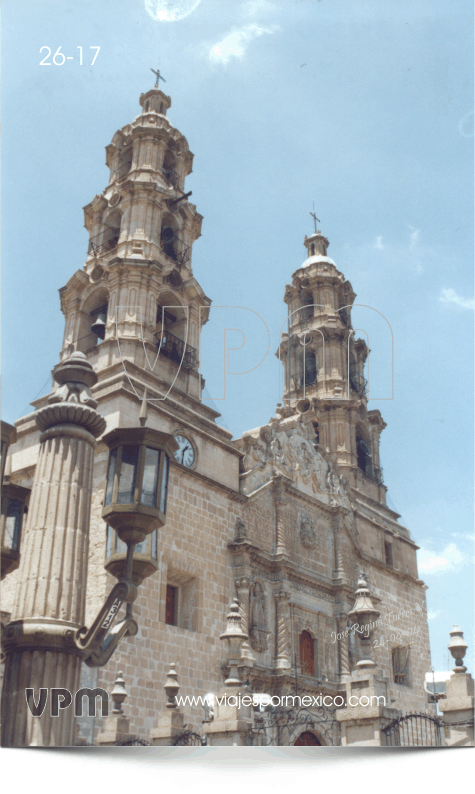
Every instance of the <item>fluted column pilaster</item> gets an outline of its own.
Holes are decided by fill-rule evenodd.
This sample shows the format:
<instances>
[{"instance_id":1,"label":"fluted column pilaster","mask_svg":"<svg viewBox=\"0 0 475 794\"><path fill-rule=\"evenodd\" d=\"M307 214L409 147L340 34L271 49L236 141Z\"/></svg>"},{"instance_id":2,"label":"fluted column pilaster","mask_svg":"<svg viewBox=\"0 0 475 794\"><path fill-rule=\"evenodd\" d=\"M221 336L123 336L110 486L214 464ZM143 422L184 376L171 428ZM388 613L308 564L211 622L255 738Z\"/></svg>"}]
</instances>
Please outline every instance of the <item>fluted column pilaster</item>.
<instances>
[{"instance_id":1,"label":"fluted column pilaster","mask_svg":"<svg viewBox=\"0 0 475 794\"><path fill-rule=\"evenodd\" d=\"M5 629L6 662L2 702L2 746L66 746L74 744L74 707L60 709L58 717L51 714L51 688L65 689L74 697L79 685L81 659L72 640L75 631L84 624L90 508L92 489L95 438L105 431L106 423L95 409L97 404L89 389L98 379L83 353L76 352L54 369L55 379L59 385L48 401L48 405L38 411L35 418L40 431L40 451L31 495L29 520L23 537L17 604L12 621ZM48 700L42 715L35 718L26 704L26 688L32 688L37 703L42 689L48 690Z\"/></svg>"}]
</instances>

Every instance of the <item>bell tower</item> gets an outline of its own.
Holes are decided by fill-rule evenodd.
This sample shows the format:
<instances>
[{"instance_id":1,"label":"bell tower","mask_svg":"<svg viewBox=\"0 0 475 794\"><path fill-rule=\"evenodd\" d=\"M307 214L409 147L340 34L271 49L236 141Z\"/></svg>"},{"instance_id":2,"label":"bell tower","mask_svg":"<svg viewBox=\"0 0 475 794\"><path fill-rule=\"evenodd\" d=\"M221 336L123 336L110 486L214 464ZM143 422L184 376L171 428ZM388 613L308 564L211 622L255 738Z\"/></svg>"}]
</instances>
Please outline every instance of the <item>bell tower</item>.
<instances>
[{"instance_id":1,"label":"bell tower","mask_svg":"<svg viewBox=\"0 0 475 794\"><path fill-rule=\"evenodd\" d=\"M364 340L356 339L351 320L351 309L356 296L350 283L327 255L329 241L318 229L304 240L308 258L292 275L292 285L287 285L284 298L289 312L288 331L283 334L277 355L284 364L284 413L288 416L300 413L305 421L313 425L316 445L333 455L353 486L360 488L384 504L386 488L383 484L379 455L379 437L385 426L379 410L369 410L364 369L369 350Z\"/></svg>"},{"instance_id":2,"label":"bell tower","mask_svg":"<svg viewBox=\"0 0 475 794\"><path fill-rule=\"evenodd\" d=\"M167 115L172 99L156 86L140 96L141 114L115 134L106 149L106 163L110 171L108 186L84 208L85 227L90 235L84 268L76 272L60 292L62 310L65 316L65 328L61 358L66 358L73 350L83 351L99 376L121 362L127 371L145 370L161 393L172 385L190 397L200 399L201 389L198 356L200 327L207 321L211 303L192 274L192 246L201 233L202 217L189 200L192 191L185 194L185 180L192 170L193 157L186 139L170 122Z\"/></svg>"}]
</instances>

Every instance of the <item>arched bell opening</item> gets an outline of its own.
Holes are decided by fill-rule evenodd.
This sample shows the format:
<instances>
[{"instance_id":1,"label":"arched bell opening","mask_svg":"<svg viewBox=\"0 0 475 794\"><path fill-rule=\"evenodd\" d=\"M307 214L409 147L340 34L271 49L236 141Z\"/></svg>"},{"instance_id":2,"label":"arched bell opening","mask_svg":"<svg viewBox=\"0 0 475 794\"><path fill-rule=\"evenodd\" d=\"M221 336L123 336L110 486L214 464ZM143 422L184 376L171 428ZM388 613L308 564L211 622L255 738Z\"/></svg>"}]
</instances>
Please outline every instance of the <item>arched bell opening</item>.
<instances>
[{"instance_id":1,"label":"arched bell opening","mask_svg":"<svg viewBox=\"0 0 475 794\"><path fill-rule=\"evenodd\" d=\"M373 463L370 438L363 428L357 426L356 431L356 444L357 466L366 476L372 478L373 476Z\"/></svg>"},{"instance_id":2,"label":"arched bell opening","mask_svg":"<svg viewBox=\"0 0 475 794\"><path fill-rule=\"evenodd\" d=\"M179 187L179 177L177 169L177 160L174 151L168 146L164 154L162 170L163 174L168 182L175 187Z\"/></svg>"},{"instance_id":3,"label":"arched bell opening","mask_svg":"<svg viewBox=\"0 0 475 794\"><path fill-rule=\"evenodd\" d=\"M107 322L109 295L106 289L101 287L88 297L81 308L79 315L78 332L76 344L76 349L82 352L86 353L102 342L105 337Z\"/></svg>"},{"instance_id":4,"label":"arched bell opening","mask_svg":"<svg viewBox=\"0 0 475 794\"><path fill-rule=\"evenodd\" d=\"M188 314L188 309L182 305L177 295L171 291L164 291L158 296L155 339L160 354L171 360L187 369L197 366L197 351L189 343L190 330Z\"/></svg>"},{"instance_id":5,"label":"arched bell opening","mask_svg":"<svg viewBox=\"0 0 475 794\"><path fill-rule=\"evenodd\" d=\"M122 149L119 155L118 162L117 166L113 173L113 178L120 179L130 172L132 167L133 153L132 143Z\"/></svg>"},{"instance_id":6,"label":"arched bell opening","mask_svg":"<svg viewBox=\"0 0 475 794\"><path fill-rule=\"evenodd\" d=\"M163 216L160 234L160 244L163 251L166 255L176 263L179 269L190 258L188 247L184 243L182 239L176 216L171 213L167 213Z\"/></svg>"},{"instance_id":7,"label":"arched bell opening","mask_svg":"<svg viewBox=\"0 0 475 794\"><path fill-rule=\"evenodd\" d=\"M92 255L95 257L101 256L111 251L116 248L120 237L122 213L116 209L103 216L102 230L97 234L90 238L88 249L88 255Z\"/></svg>"},{"instance_id":8,"label":"arched bell opening","mask_svg":"<svg viewBox=\"0 0 475 794\"><path fill-rule=\"evenodd\" d=\"M313 294L308 291L302 293L300 301L301 308L300 311L300 318L301 322L306 321L312 318L314 313L314 301Z\"/></svg>"}]
</instances>

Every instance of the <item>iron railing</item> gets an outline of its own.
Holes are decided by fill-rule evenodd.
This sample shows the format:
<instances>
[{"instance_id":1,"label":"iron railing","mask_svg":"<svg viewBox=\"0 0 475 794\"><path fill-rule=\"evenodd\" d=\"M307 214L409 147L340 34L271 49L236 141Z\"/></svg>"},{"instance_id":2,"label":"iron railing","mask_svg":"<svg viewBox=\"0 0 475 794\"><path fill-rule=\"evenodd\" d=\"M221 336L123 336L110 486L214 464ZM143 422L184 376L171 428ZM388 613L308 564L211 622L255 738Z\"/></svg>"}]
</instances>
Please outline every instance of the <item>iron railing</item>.
<instances>
[{"instance_id":1,"label":"iron railing","mask_svg":"<svg viewBox=\"0 0 475 794\"><path fill-rule=\"evenodd\" d=\"M178 364L182 364L185 369L193 369L197 367L197 350L167 331L162 331L164 332L155 334L156 343L159 350L159 354L168 358Z\"/></svg>"},{"instance_id":2,"label":"iron railing","mask_svg":"<svg viewBox=\"0 0 475 794\"><path fill-rule=\"evenodd\" d=\"M167 180L171 184L175 187L179 187L179 175L177 171L172 168L168 167L163 167L162 171L163 175Z\"/></svg>"},{"instance_id":3,"label":"iron railing","mask_svg":"<svg viewBox=\"0 0 475 794\"><path fill-rule=\"evenodd\" d=\"M160 237L161 247L165 254L176 262L181 266L190 259L189 253L189 249L176 233L171 227L166 227L162 229Z\"/></svg>"},{"instance_id":4,"label":"iron railing","mask_svg":"<svg viewBox=\"0 0 475 794\"><path fill-rule=\"evenodd\" d=\"M356 369L350 368L349 374L349 378L350 384L353 390L359 395L363 395L366 391L367 381L364 377L360 375Z\"/></svg>"},{"instance_id":5,"label":"iron railing","mask_svg":"<svg viewBox=\"0 0 475 794\"><path fill-rule=\"evenodd\" d=\"M120 229L112 227L106 227L106 229L89 239L88 251L88 255L91 254L98 256L117 247L120 234Z\"/></svg>"},{"instance_id":6,"label":"iron railing","mask_svg":"<svg viewBox=\"0 0 475 794\"><path fill-rule=\"evenodd\" d=\"M318 370L308 370L303 373L301 372L296 374L291 377L292 381L293 387L296 390L302 389L305 384L305 387L312 385L316 383L318 379Z\"/></svg>"},{"instance_id":7,"label":"iron railing","mask_svg":"<svg viewBox=\"0 0 475 794\"><path fill-rule=\"evenodd\" d=\"M314 315L314 305L307 305L300 309L299 314L299 321L302 323L310 320Z\"/></svg>"},{"instance_id":8,"label":"iron railing","mask_svg":"<svg viewBox=\"0 0 475 794\"><path fill-rule=\"evenodd\" d=\"M132 165L132 160L127 162L123 163L118 167L112 171L112 179L120 179L125 175L130 172Z\"/></svg>"},{"instance_id":9,"label":"iron railing","mask_svg":"<svg viewBox=\"0 0 475 794\"><path fill-rule=\"evenodd\" d=\"M350 326L350 312L348 308L342 308L340 309L339 310L339 314L341 319L344 324L348 327Z\"/></svg>"},{"instance_id":10,"label":"iron railing","mask_svg":"<svg viewBox=\"0 0 475 794\"><path fill-rule=\"evenodd\" d=\"M443 723L437 718L428 714L416 713L411 713L397 718L393 720L381 729L386 738L386 746L411 747L437 747L444 746L443 735Z\"/></svg>"}]
</instances>

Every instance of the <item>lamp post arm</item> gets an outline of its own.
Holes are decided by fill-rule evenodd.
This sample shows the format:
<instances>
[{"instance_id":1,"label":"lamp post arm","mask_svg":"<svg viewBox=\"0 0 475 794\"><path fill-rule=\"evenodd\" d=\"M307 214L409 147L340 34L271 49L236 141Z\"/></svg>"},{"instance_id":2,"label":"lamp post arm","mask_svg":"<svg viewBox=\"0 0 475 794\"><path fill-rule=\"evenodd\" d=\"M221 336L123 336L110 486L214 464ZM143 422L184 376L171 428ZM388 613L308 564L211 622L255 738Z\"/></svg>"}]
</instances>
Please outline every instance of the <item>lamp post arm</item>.
<instances>
[{"instance_id":1,"label":"lamp post arm","mask_svg":"<svg viewBox=\"0 0 475 794\"><path fill-rule=\"evenodd\" d=\"M90 667L103 667L109 660L118 646L123 636L135 636L138 631L138 626L134 618L126 618L112 628L109 633L103 641L99 648L93 650L89 656L85 659L85 664Z\"/></svg>"},{"instance_id":2,"label":"lamp post arm","mask_svg":"<svg viewBox=\"0 0 475 794\"><path fill-rule=\"evenodd\" d=\"M104 647L104 642L116 615L124 601L128 604L132 604L137 595L137 587L130 581L119 581L112 589L92 625L89 629L84 626L76 631L74 642L87 664L88 659L100 649L109 646L108 642ZM121 625L123 629L114 641L115 643L111 649L106 661L110 656L127 629L131 629L131 634L137 634L137 625L130 615L118 625L117 630ZM125 628L122 623L129 623ZM132 631L134 625L136 630ZM101 666L95 664L91 666ZM115 631L113 637L116 637Z\"/></svg>"}]
</instances>

